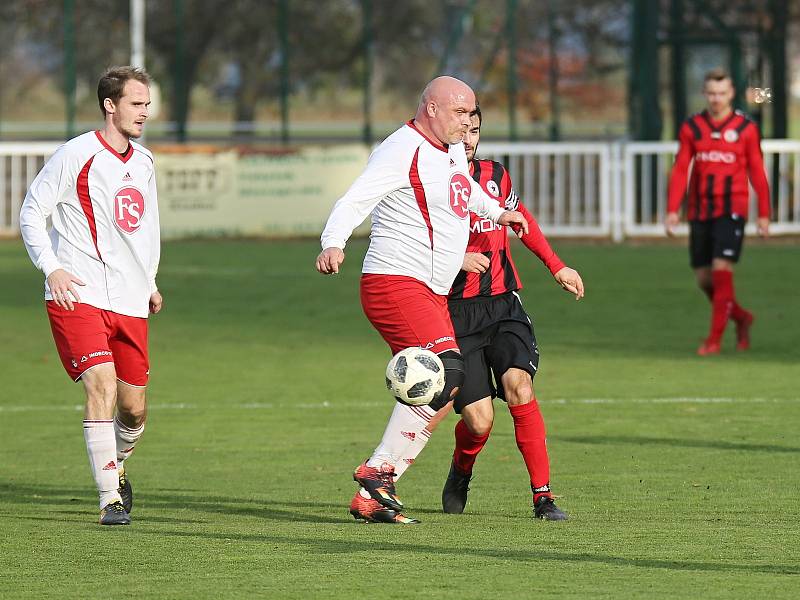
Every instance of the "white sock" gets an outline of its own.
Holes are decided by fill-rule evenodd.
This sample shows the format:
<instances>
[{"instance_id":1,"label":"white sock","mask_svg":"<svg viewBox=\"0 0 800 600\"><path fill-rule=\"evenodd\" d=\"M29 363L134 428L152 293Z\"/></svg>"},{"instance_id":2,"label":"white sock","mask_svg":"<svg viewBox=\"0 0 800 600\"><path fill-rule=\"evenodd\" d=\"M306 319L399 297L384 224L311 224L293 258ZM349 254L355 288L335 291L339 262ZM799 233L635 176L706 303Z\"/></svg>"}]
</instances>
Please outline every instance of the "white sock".
<instances>
[{"instance_id":1,"label":"white sock","mask_svg":"<svg viewBox=\"0 0 800 600\"><path fill-rule=\"evenodd\" d=\"M118 468L122 468L123 461L127 459L133 451L137 442L143 433L144 427L144 423L136 428L130 428L122 423L117 415L113 421L116 443L116 452Z\"/></svg>"},{"instance_id":2,"label":"white sock","mask_svg":"<svg viewBox=\"0 0 800 600\"><path fill-rule=\"evenodd\" d=\"M100 508L104 507L109 503L121 500L118 490L119 483L116 459L116 447L113 420L83 420L84 433L90 465L100 497Z\"/></svg>"},{"instance_id":3,"label":"white sock","mask_svg":"<svg viewBox=\"0 0 800 600\"><path fill-rule=\"evenodd\" d=\"M427 429L423 429L420 435L416 436L414 441L409 445L395 466L395 476L394 481L396 482L403 474L414 462L417 457L425 446L430 438L431 433ZM360 495L366 499L371 499L370 494L362 487L359 491Z\"/></svg>"},{"instance_id":4,"label":"white sock","mask_svg":"<svg viewBox=\"0 0 800 600\"><path fill-rule=\"evenodd\" d=\"M430 438L431 433L427 429L423 429L407 447L401 456L395 467L395 476L394 480L397 481L402 475L414 462L416 458L424 448Z\"/></svg>"},{"instance_id":5,"label":"white sock","mask_svg":"<svg viewBox=\"0 0 800 600\"><path fill-rule=\"evenodd\" d=\"M374 467L379 467L384 463L388 463L396 468L399 460L405 453L407 448L422 432L436 412L428 406L410 406L397 402L384 432L381 442L377 447L367 462L367 466Z\"/></svg>"}]
</instances>

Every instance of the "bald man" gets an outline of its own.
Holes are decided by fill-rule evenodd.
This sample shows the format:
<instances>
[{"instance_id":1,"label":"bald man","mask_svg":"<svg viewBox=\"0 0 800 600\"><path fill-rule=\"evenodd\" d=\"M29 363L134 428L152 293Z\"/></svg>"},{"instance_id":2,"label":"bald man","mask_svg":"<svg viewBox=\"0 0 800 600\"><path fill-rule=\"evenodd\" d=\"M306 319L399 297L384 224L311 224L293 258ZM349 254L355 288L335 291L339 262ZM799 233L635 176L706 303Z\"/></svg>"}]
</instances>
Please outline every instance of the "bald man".
<instances>
[{"instance_id":1,"label":"bald man","mask_svg":"<svg viewBox=\"0 0 800 600\"><path fill-rule=\"evenodd\" d=\"M321 237L322 251L316 259L316 269L323 274L337 274L345 258L344 247L353 230L371 214L370 244L363 263L360 291L363 311L394 354L408 347L423 347L439 355L445 367L445 389L429 406L411 406L397 402L380 442L370 457L355 469L353 479L362 486L351 501L350 511L354 518L370 522L409 524L419 522L401 514L403 505L396 493L394 481L411 464L400 460L409 454L409 445L425 445L428 436L427 425L437 412L448 406L464 379L464 366L448 311L447 295L463 261L469 235L469 211L503 226L512 226L521 236L529 231L527 222L520 212L503 210L470 176L463 140L476 104L474 92L466 83L451 77L436 77L423 91L415 117L389 136L372 154L364 171L334 206Z\"/></svg>"}]
</instances>

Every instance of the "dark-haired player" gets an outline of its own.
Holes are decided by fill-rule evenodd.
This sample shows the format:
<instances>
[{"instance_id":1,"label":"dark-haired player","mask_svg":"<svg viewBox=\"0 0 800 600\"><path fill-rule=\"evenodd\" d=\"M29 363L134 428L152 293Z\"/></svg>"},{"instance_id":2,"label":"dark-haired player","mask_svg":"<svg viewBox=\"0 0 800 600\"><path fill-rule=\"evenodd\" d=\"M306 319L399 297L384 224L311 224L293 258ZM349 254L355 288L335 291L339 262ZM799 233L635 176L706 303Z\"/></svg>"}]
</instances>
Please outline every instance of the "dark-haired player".
<instances>
[{"instance_id":1,"label":"dark-haired player","mask_svg":"<svg viewBox=\"0 0 800 600\"><path fill-rule=\"evenodd\" d=\"M127 525L133 500L131 487L122 467L143 432L146 415L145 391L149 374L147 314L160 312L163 301L155 283L160 254L160 241L155 172L152 153L132 140L140 137L150 109L149 75L135 67L119 67L108 70L98 82L98 101L104 117L104 128L79 135L57 149L30 186L20 213L20 229L27 250L33 262L45 275L45 304L58 353L70 378L83 383L86 399L83 426L90 466L99 492L101 525Z\"/></svg>"},{"instance_id":2,"label":"dark-haired player","mask_svg":"<svg viewBox=\"0 0 800 600\"><path fill-rule=\"evenodd\" d=\"M697 283L713 304L709 334L696 353L702 356L719 353L722 336L730 318L736 323L737 350L747 350L750 345L750 329L754 319L753 314L741 307L734 296L733 269L741 254L749 205L748 177L758 197L757 232L763 237L768 236L770 208L769 189L765 174L760 144L761 137L757 124L742 113L731 108L735 92L731 78L720 68L706 73L703 92L709 107L686 120L679 131L679 147L669 183L668 204L665 226L667 234L672 236L679 221L679 211L684 198L688 196L689 245L691 265L695 272ZM687 182L690 165L691 173L687 193Z\"/></svg>"}]
</instances>

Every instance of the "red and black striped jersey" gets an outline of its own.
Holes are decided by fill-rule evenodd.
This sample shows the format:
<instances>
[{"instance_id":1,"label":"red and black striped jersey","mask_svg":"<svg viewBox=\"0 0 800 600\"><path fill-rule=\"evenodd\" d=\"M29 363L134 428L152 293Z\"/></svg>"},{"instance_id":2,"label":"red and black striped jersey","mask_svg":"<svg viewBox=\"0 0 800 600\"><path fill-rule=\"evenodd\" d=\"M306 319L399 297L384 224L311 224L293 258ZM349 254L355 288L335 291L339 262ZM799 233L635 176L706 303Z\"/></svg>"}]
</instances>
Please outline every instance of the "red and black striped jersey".
<instances>
[{"instance_id":1,"label":"red and black striped jersey","mask_svg":"<svg viewBox=\"0 0 800 600\"><path fill-rule=\"evenodd\" d=\"M678 212L684 198L688 195L687 219L704 221L722 216L740 216L746 219L748 214L749 198L748 176L757 195L759 217L768 217L770 213L769 189L765 174L760 144L761 137L757 124L739 111L734 111L726 118L718 121L711 118L707 110L694 115L685 121L679 132L679 148L670 178L668 196L668 212ZM687 190L687 179L691 164L691 177Z\"/></svg>"},{"instance_id":2,"label":"red and black striped jersey","mask_svg":"<svg viewBox=\"0 0 800 600\"><path fill-rule=\"evenodd\" d=\"M461 270L456 277L449 295L450 300L471 298L481 296L489 297L521 289L522 285L512 259L509 244L509 236L507 228L470 212L470 234L466 252L482 253L490 259L490 267L483 273L474 273ZM516 210L522 213L528 222L529 232L523 236L522 241L529 249L537 255L553 274L565 266L550 246L534 218L526 208L520 203L514 191L509 173L503 165L495 161L473 159L470 163L470 173L475 181L506 210Z\"/></svg>"}]
</instances>

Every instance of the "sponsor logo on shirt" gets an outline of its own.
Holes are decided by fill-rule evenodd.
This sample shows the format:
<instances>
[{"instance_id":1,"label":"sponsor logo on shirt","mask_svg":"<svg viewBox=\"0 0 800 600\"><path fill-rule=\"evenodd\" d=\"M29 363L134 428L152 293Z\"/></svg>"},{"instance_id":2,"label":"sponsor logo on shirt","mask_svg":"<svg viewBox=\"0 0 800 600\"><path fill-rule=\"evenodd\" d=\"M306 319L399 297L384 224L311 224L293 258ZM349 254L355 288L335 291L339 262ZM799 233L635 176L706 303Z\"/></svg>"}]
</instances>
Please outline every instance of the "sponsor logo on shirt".
<instances>
[{"instance_id":1,"label":"sponsor logo on shirt","mask_svg":"<svg viewBox=\"0 0 800 600\"><path fill-rule=\"evenodd\" d=\"M500 196L500 192L499 188L497 184L494 180L489 180L486 185L486 188L489 193L496 198Z\"/></svg>"},{"instance_id":2,"label":"sponsor logo on shirt","mask_svg":"<svg viewBox=\"0 0 800 600\"><path fill-rule=\"evenodd\" d=\"M464 173L457 172L452 175L449 182L449 192L450 206L452 210L459 218L463 219L467 217L468 213L468 203L471 192L471 186L470 181Z\"/></svg>"},{"instance_id":3,"label":"sponsor logo on shirt","mask_svg":"<svg viewBox=\"0 0 800 600\"><path fill-rule=\"evenodd\" d=\"M731 164L736 161L736 155L732 152L725 152L714 150L704 151L695 153L695 160L702 162L726 163Z\"/></svg>"},{"instance_id":4,"label":"sponsor logo on shirt","mask_svg":"<svg viewBox=\"0 0 800 600\"><path fill-rule=\"evenodd\" d=\"M471 224L470 231L472 233L488 233L494 231L503 229L503 226L495 223L489 219L480 219Z\"/></svg>"},{"instance_id":5,"label":"sponsor logo on shirt","mask_svg":"<svg viewBox=\"0 0 800 600\"><path fill-rule=\"evenodd\" d=\"M141 224L145 209L144 197L140 191L134 187L124 187L115 194L114 219L119 230L127 234L131 234L137 231Z\"/></svg>"}]
</instances>

